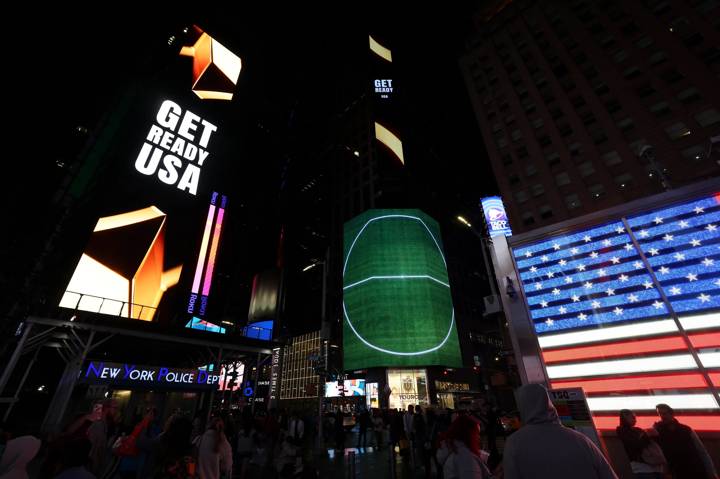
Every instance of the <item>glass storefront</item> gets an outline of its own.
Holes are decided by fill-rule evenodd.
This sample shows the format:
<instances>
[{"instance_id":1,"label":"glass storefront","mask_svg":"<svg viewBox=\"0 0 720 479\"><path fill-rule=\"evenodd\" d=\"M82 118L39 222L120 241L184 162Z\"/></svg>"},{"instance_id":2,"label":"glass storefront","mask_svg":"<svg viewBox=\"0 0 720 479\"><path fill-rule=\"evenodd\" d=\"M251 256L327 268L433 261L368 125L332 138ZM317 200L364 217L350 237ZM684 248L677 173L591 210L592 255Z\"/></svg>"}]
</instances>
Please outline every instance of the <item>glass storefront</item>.
<instances>
[{"instance_id":1,"label":"glass storefront","mask_svg":"<svg viewBox=\"0 0 720 479\"><path fill-rule=\"evenodd\" d=\"M391 392L389 399L389 408L396 409L406 410L408 405L420 405L425 406L429 405L429 400L427 384L427 375L425 369L388 369L387 374L387 379Z\"/></svg>"}]
</instances>

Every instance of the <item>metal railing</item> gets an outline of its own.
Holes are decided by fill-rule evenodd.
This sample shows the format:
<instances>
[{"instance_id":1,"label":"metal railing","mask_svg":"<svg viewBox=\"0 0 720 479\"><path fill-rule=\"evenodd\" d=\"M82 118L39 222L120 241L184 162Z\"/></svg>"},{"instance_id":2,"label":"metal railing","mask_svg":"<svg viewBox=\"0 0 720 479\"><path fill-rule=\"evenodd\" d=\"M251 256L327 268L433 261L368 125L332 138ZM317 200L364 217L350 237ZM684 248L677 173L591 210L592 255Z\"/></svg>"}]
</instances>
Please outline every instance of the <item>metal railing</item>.
<instances>
[{"instance_id":1,"label":"metal railing","mask_svg":"<svg viewBox=\"0 0 720 479\"><path fill-rule=\"evenodd\" d=\"M60 307L78 311L84 311L146 321L153 321L157 308L135 303L120 301L108 298L70 291L66 291L63 296L60 302Z\"/></svg>"}]
</instances>

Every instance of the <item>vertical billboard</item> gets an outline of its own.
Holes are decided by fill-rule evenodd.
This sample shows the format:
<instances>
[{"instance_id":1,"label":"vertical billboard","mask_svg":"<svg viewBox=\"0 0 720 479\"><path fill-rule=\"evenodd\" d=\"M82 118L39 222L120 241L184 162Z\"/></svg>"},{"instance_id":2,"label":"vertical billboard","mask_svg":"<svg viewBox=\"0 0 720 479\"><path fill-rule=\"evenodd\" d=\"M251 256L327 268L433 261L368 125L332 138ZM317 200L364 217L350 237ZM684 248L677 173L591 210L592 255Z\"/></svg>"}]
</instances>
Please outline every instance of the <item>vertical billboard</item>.
<instances>
[{"instance_id":1,"label":"vertical billboard","mask_svg":"<svg viewBox=\"0 0 720 479\"><path fill-rule=\"evenodd\" d=\"M499 236L497 235L511 236L512 232L504 205L501 198L498 196L493 196L489 197L481 198L481 204L483 211L485 223L487 227L489 236Z\"/></svg>"},{"instance_id":2,"label":"vertical billboard","mask_svg":"<svg viewBox=\"0 0 720 479\"><path fill-rule=\"evenodd\" d=\"M675 409L680 421L699 430L720 432L720 407L717 394L720 383L720 195L711 195L680 203L646 210L632 216L618 217L604 223L548 235L541 240L523 244L513 244L513 255L552 389L583 387L598 429L614 429L617 424L617 413L622 407L636 411L639 427L650 427L657 419L655 404L666 403Z\"/></svg>"},{"instance_id":3,"label":"vertical billboard","mask_svg":"<svg viewBox=\"0 0 720 479\"><path fill-rule=\"evenodd\" d=\"M368 367L434 365L459 366L461 362L450 288L438 223L419 210L411 209L395 210L368 210L347 222L344 228L343 307L344 322L343 335L344 366L346 370L364 369Z\"/></svg>"}]
</instances>

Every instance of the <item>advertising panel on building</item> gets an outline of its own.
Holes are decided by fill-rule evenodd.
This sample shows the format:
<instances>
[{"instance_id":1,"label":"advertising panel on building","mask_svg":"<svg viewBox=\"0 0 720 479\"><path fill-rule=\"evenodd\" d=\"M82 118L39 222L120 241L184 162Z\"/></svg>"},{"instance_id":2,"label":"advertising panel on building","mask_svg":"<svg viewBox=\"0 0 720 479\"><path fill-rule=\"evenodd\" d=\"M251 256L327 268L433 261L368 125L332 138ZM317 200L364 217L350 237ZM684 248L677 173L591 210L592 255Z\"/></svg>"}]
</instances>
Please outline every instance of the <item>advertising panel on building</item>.
<instances>
[{"instance_id":1,"label":"advertising panel on building","mask_svg":"<svg viewBox=\"0 0 720 479\"><path fill-rule=\"evenodd\" d=\"M583 388L597 428L607 430L617 427L617 414L622 407L635 410L640 428L650 427L658 418L654 407L659 403L668 403L675 410L679 420L700 431L720 431L720 406L717 401L720 384L720 194L708 194L684 200L649 202L658 206L645 206L576 228L566 226L537 240L511 243L512 252L551 388Z\"/></svg>"},{"instance_id":2,"label":"advertising panel on building","mask_svg":"<svg viewBox=\"0 0 720 479\"><path fill-rule=\"evenodd\" d=\"M481 205L483 210L485 223L488 229L488 233L491 237L499 235L511 236L512 232L504 205L501 198L498 196L493 196L491 197L486 197L481 199Z\"/></svg>"},{"instance_id":3,"label":"advertising panel on building","mask_svg":"<svg viewBox=\"0 0 720 479\"><path fill-rule=\"evenodd\" d=\"M343 340L344 366L346 370L361 369L370 367L435 365L460 366L459 347L446 264L438 224L431 218L419 210L389 210L370 210L346 222L344 232L343 294L343 311L344 319Z\"/></svg>"}]
</instances>

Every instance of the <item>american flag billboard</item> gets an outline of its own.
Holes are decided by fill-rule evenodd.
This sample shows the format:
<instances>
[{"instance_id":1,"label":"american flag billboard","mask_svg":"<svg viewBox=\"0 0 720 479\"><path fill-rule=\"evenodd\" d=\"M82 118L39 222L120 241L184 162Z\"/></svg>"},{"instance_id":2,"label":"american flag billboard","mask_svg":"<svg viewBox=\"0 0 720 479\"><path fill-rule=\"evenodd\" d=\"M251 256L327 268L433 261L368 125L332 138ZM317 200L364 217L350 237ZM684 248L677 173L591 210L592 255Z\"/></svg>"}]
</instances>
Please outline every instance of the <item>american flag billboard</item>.
<instances>
[{"instance_id":1,"label":"american flag billboard","mask_svg":"<svg viewBox=\"0 0 720 479\"><path fill-rule=\"evenodd\" d=\"M513 254L549 381L552 388L583 387L598 429L615 429L619 409L628 408L636 411L639 427L648 427L658 420L654 405L665 402L675 409L680 420L698 430L720 431L720 408L717 391L720 386L720 193L651 210L585 228L562 232L532 243L514 244Z\"/></svg>"}]
</instances>

